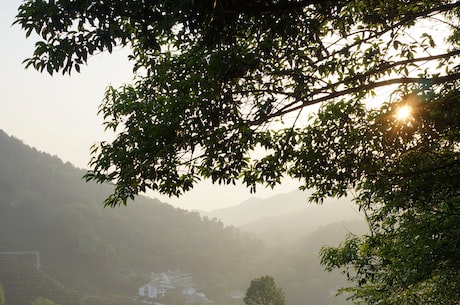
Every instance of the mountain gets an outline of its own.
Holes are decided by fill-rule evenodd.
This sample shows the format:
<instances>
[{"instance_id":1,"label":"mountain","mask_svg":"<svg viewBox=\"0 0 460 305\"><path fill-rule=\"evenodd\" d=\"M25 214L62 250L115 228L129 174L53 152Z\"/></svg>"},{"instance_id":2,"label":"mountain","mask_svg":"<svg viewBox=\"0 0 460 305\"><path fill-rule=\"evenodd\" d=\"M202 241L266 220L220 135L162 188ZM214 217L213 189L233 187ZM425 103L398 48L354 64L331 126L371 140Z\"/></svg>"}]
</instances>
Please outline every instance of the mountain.
<instances>
[{"instance_id":1,"label":"mountain","mask_svg":"<svg viewBox=\"0 0 460 305\"><path fill-rule=\"evenodd\" d=\"M14 263L25 268L0 268L0 282L4 285L7 305L29 305L32 297L42 296L63 305L140 305L132 298L149 278L150 273L176 270L191 273L198 288L219 305L243 305L242 299L230 300L228 295L235 291L244 292L253 278L270 273L285 291L289 305L343 305L346 301L332 297L336 289L346 284L345 279L337 273L325 273L318 260L318 252L321 244L336 244L354 225L350 222L328 223L336 218L324 215L328 222L319 225L316 219L300 216L304 211L313 211L312 207L306 204L305 194L298 193L276 196L267 201L252 200L234 209L237 220L245 214L253 216L245 218L243 227L226 226L220 221L191 212L175 208L163 202L141 196L127 205L112 209L102 207L103 200L112 190L114 186L86 183L81 179L85 171L63 162L57 157L36 150L0 130L0 263L9 266L10 252L39 253L40 267L30 267L30 263ZM263 236L262 232L280 231L289 225L275 222L295 215L299 217L298 222L315 223L310 229L297 228L291 236L279 244L271 243L270 247L254 234Z\"/></svg>"},{"instance_id":2,"label":"mountain","mask_svg":"<svg viewBox=\"0 0 460 305\"><path fill-rule=\"evenodd\" d=\"M297 190L289 193L276 195L265 199L251 199L244 202L239 205L209 212L207 216L212 218L216 218L222 221L227 225L231 225L239 227L243 231L253 233L270 245L277 245L278 246L295 241L312 232L322 226L338 222L343 222L355 220L363 220L364 216L359 212L357 206L351 202L350 198L339 198L341 199L327 198L322 205L307 202L310 193Z\"/></svg>"},{"instance_id":3,"label":"mountain","mask_svg":"<svg viewBox=\"0 0 460 305\"><path fill-rule=\"evenodd\" d=\"M239 226L259 220L265 217L277 216L287 214L301 210L306 207L307 199L307 195L299 191L295 191L290 193L275 195L266 199L255 198L251 198L238 205L221 209L217 209L204 214L209 217L219 219L227 225Z\"/></svg>"},{"instance_id":4,"label":"mountain","mask_svg":"<svg viewBox=\"0 0 460 305\"><path fill-rule=\"evenodd\" d=\"M348 220L329 224L321 226L311 232L307 232L299 239L290 243L285 242L277 249L274 248L270 259L265 262L266 270L267 274L273 275L285 292L287 300L287 304L334 305L343 305L348 304L345 296L336 297L336 293L338 288L351 285L346 280L344 275L337 271L326 273L320 263L319 251L324 245L336 246L343 240L345 235L350 234L354 234L359 235L367 233L368 229L367 224L361 220Z\"/></svg>"},{"instance_id":5,"label":"mountain","mask_svg":"<svg viewBox=\"0 0 460 305\"><path fill-rule=\"evenodd\" d=\"M355 220L360 221L364 221L364 216L358 210L355 204L346 198L336 199L329 198L325 200L323 204L319 205L311 203L305 203L302 209L299 209L298 211L271 217L265 217L253 222L243 225L239 227L242 231L254 233L268 244L278 246L287 243L295 241L325 225L336 223L343 223ZM303 194L304 198L307 195Z\"/></svg>"},{"instance_id":6,"label":"mountain","mask_svg":"<svg viewBox=\"0 0 460 305\"><path fill-rule=\"evenodd\" d=\"M81 178L85 172L68 163L63 163L60 159L27 146L0 130L0 252L23 251L39 251L43 271L65 285L84 293L100 295L111 294L130 296L137 294L137 288L146 282L149 272L160 272L179 269L191 273L202 289L214 296L218 297L233 289L245 286L255 273L258 257L263 248L262 242L233 228L226 228L219 222L203 218L196 213L178 209L157 200L140 197L134 202L114 209L103 208L102 201L112 190L112 186L84 182Z\"/></svg>"}]
</instances>

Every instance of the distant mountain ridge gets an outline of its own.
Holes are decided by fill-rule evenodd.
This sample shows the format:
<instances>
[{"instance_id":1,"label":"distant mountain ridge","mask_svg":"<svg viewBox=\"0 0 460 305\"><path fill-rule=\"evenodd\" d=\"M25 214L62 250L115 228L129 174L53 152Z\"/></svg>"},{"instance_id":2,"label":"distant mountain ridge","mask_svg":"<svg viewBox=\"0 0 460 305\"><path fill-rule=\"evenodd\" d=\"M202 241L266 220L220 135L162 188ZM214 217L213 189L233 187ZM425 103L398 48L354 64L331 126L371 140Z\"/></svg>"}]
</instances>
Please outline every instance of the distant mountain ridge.
<instances>
[{"instance_id":1,"label":"distant mountain ridge","mask_svg":"<svg viewBox=\"0 0 460 305\"><path fill-rule=\"evenodd\" d=\"M213 210L209 212L202 212L205 216L218 218L227 225L240 226L246 224L268 217L283 215L302 210L307 206L307 192L294 191L286 194L278 194L265 199L258 198L256 197L248 199L240 204L225 208Z\"/></svg>"},{"instance_id":2,"label":"distant mountain ridge","mask_svg":"<svg viewBox=\"0 0 460 305\"><path fill-rule=\"evenodd\" d=\"M364 216L359 212L357 206L348 198L334 199L336 198L327 198L322 205L313 204L308 202L308 196L312 193L296 190L289 193L275 195L266 199L262 199L256 198L247 200L240 204L232 207L212 211L204 215L217 218L227 225L237 226L244 231L254 233L268 243L292 242L313 231L324 225L340 222L359 220L363 220Z\"/></svg>"}]
</instances>

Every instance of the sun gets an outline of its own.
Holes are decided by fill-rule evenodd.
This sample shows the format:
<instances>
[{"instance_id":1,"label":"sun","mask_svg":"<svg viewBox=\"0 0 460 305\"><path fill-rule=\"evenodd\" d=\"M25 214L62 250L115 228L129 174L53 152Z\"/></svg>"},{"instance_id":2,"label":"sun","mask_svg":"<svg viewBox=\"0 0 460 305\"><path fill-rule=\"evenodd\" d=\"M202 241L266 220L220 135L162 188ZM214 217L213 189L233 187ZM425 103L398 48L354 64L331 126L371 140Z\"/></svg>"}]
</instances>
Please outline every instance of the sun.
<instances>
[{"instance_id":1,"label":"sun","mask_svg":"<svg viewBox=\"0 0 460 305\"><path fill-rule=\"evenodd\" d=\"M411 116L412 112L412 108L408 105L403 105L396 110L395 116L396 120L403 121L408 120Z\"/></svg>"}]
</instances>

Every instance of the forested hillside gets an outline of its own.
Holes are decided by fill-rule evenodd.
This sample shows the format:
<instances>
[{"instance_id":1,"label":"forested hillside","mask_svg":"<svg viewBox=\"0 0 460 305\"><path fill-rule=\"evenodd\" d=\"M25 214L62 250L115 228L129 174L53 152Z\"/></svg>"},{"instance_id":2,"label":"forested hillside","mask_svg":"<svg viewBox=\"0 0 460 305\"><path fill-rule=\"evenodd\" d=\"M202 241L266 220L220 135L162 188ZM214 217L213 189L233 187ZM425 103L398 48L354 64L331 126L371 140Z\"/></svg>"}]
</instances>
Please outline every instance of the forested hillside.
<instances>
[{"instance_id":1,"label":"forested hillside","mask_svg":"<svg viewBox=\"0 0 460 305\"><path fill-rule=\"evenodd\" d=\"M65 164L59 159L26 146L18 140L10 137L0 131L0 235L0 251L15 251L32 250L41 252L43 269L65 284L91 293L108 292L135 294L138 286L145 281L144 275L152 271L162 271L180 269L191 272L198 282L205 286L206 290L222 292L222 287L232 289L246 282L255 272L255 264L262 249L262 243L233 228L224 228L221 223L201 218L198 214L174 208L157 200L141 198L127 207L103 208L102 201L111 190L110 186L85 183L81 178L85 171L77 169L70 164Z\"/></svg>"},{"instance_id":2,"label":"forested hillside","mask_svg":"<svg viewBox=\"0 0 460 305\"><path fill-rule=\"evenodd\" d=\"M271 273L285 290L289 305L336 305L344 302L333 297L335 289L345 284L344 279L334 274L326 274L319 264L318 253L321 244L340 241L345 233L343 222L316 231L295 242L284 243L281 247L268 247L259 239L234 227L226 227L220 222L201 217L196 213L174 208L157 200L141 197L126 207L103 208L102 202L112 190L111 185L99 185L83 182L82 177L85 171L63 162L57 157L38 151L26 145L0 130L0 251L40 251L41 269L80 296L88 295L105 297L101 302L108 305L107 297L129 298L137 294L137 289L146 282L148 273L179 269L191 273L199 288L218 304L236 304L229 300L229 294L237 289L244 292L252 278ZM8 285L3 283L6 288L7 305L17 305L8 303ZM88 305L97 298L93 297L86 300Z\"/></svg>"}]
</instances>

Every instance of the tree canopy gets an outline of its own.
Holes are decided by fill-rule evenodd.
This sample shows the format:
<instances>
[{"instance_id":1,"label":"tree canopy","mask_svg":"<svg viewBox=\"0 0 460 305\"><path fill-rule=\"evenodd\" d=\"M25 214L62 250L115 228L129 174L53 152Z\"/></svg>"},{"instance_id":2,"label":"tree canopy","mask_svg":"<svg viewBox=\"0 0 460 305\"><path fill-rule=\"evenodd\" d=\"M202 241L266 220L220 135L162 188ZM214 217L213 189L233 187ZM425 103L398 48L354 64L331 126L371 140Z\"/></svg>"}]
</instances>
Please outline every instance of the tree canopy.
<instances>
[{"instance_id":1,"label":"tree canopy","mask_svg":"<svg viewBox=\"0 0 460 305\"><path fill-rule=\"evenodd\" d=\"M27 0L20 6L16 21L30 36L34 32L40 36L33 55L25 61L27 65L48 73L79 71L91 55L120 46L129 47L136 74L133 83L117 88L109 87L100 109L107 129L116 130L117 136L113 142L103 142L94 146L91 170L86 177L101 182L116 182L116 191L105 203L114 206L149 188L165 194L178 196L191 189L198 180L209 177L214 182L230 184L239 179L253 190L257 184L275 186L283 175L298 176L292 167L304 168L290 151L303 143L296 142L295 134L306 125L307 106L319 103L368 99L379 87L395 86L405 93L416 92L435 93L460 78L457 68L459 34L456 24L460 4L456 1L412 1L406 0L372 1L265 0L255 1L227 0L98 1L78 0ZM411 31L420 23L424 26L421 31ZM253 157L254 149L263 154L257 159Z\"/></svg>"},{"instance_id":2,"label":"tree canopy","mask_svg":"<svg viewBox=\"0 0 460 305\"><path fill-rule=\"evenodd\" d=\"M239 179L254 191L258 184L274 186L286 175L300 180L305 188L315 188L312 200L320 202L327 196L345 196L352 192L360 207L367 215L371 233L361 238L350 236L340 247L323 249L322 260L327 269L342 268L355 285L347 289L355 301L365 304L458 304L460 297L459 216L460 117L459 88L459 26L460 2L452 0L393 0L379 1L357 0L329 1L307 0L270 0L250 1L230 0L154 1L28 0L21 5L16 21L30 35L34 30L41 38L26 65L48 73L78 71L92 54L119 46L129 47L136 74L133 83L117 88L108 87L100 110L107 128L116 131L116 140L95 145L88 180L116 183L115 192L104 203L113 207L149 188L166 194L180 196L202 178L210 178L214 182L230 184ZM396 115L397 107L405 105L413 110L409 116ZM309 105L323 105L316 116L308 117ZM379 108L368 107L376 97L386 102Z\"/></svg>"},{"instance_id":3,"label":"tree canopy","mask_svg":"<svg viewBox=\"0 0 460 305\"><path fill-rule=\"evenodd\" d=\"M244 303L247 305L285 305L285 299L283 290L277 286L272 276L262 276L251 281L250 285L247 290L244 299Z\"/></svg>"},{"instance_id":4,"label":"tree canopy","mask_svg":"<svg viewBox=\"0 0 460 305\"><path fill-rule=\"evenodd\" d=\"M359 304L457 304L460 299L460 250L459 246L460 226L460 180L458 176L460 165L459 93L446 90L435 101L427 102L418 96L412 95L401 101L364 114L364 109L346 104L331 105L321 110L309 135L316 145L300 152L307 162L314 162L310 157L315 153L323 155L321 166L309 167L309 176L324 180L318 189L319 197L331 192L342 193L352 186L355 190L355 200L366 214L371 233L362 237L351 235L338 247L325 247L321 253L322 262L328 270L340 268L355 285L342 290L350 293L351 298ZM337 107L342 112L340 130L328 123ZM398 120L394 116L402 105L412 108L411 116Z\"/></svg>"}]
</instances>

